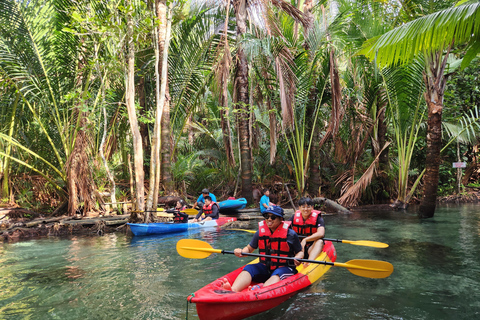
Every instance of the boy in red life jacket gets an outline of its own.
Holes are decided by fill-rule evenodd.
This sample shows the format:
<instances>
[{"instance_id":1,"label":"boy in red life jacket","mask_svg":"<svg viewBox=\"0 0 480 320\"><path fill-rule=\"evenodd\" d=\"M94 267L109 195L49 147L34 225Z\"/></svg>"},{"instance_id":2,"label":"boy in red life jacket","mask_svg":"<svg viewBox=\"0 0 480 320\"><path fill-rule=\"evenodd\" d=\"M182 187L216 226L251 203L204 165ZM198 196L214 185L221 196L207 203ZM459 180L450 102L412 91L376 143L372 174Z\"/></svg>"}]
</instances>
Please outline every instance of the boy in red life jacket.
<instances>
[{"instance_id":1,"label":"boy in red life jacket","mask_svg":"<svg viewBox=\"0 0 480 320\"><path fill-rule=\"evenodd\" d=\"M204 198L205 202L204 206L200 209L197 215L193 221L194 222L199 222L203 220L206 221L219 218L219 209L218 205L214 202L210 196L205 196Z\"/></svg>"},{"instance_id":2,"label":"boy in red life jacket","mask_svg":"<svg viewBox=\"0 0 480 320\"><path fill-rule=\"evenodd\" d=\"M264 286L268 286L297 273L296 267L301 263L295 259L293 264L290 260L281 259L281 257L294 257L297 259L302 259L304 255L300 241L297 234L293 230L289 228L289 223L283 220L284 213L282 208L278 206L269 206L263 215L265 219L259 223L259 229L254 235L250 243L242 249L238 248L234 250L235 256L242 257L242 253L251 253L257 248L259 248L259 253L263 254L279 256L279 259L271 258L261 258L259 263L246 265L242 272L237 277L232 286L227 279L223 279L223 289L237 292L241 291L249 286L252 280L259 283L264 282Z\"/></svg>"},{"instance_id":3,"label":"boy in red life jacket","mask_svg":"<svg viewBox=\"0 0 480 320\"><path fill-rule=\"evenodd\" d=\"M315 260L321 252L323 247L323 240L325 233L325 224L320 211L314 210L313 209L314 204L312 199L308 197L304 197L299 200L299 208L289 220L291 223L290 227L295 231L302 240L301 244L304 250L305 258Z\"/></svg>"}]
</instances>

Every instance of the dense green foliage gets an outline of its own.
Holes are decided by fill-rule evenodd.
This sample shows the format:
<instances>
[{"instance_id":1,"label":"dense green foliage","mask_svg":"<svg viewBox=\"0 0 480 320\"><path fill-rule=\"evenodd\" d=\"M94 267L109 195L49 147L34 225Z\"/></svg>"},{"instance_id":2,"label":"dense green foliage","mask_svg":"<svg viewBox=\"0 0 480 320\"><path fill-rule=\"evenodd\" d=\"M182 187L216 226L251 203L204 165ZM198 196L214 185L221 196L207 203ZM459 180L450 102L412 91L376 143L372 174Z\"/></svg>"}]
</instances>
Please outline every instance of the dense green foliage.
<instances>
[{"instance_id":1,"label":"dense green foliage","mask_svg":"<svg viewBox=\"0 0 480 320\"><path fill-rule=\"evenodd\" d=\"M444 2L445 8L430 7L436 1L412 1L397 3L370 1L322 1L310 11L313 21L309 28L299 22L292 9L266 6L264 16L251 7L247 34L236 37L235 15L231 7L227 20L225 7L184 2L176 4L168 60L170 112L171 168L175 194L195 196L201 188L208 187L222 198L241 195L239 181L241 164L237 118L240 109L234 107L234 62L239 48L245 49L249 70L249 109L253 183L256 188L270 187L281 205L288 203L287 185L293 199L306 194L340 200L345 205L386 202L397 199L408 202L420 196L423 184L414 184L425 168L426 126L423 71L424 62L405 46L405 59L414 59L405 66L396 65L379 69L375 63L358 54L365 42L399 26L427 25L437 20L425 14L453 7L454 3ZM109 191L106 170L98 153L104 133L102 107L106 110L108 124L104 151L108 165L119 187L116 195L118 200L131 201L129 163L133 148L125 105L126 69L126 14L133 15L136 58L137 111L145 150L149 150L155 113L155 27L159 25L151 1L111 1L91 0L82 2L51 0L18 1L0 0L0 170L3 179L2 200L40 209L56 207L67 197L69 164L76 159L76 144L81 139L88 166L78 174L98 192ZM454 139L442 153L439 195L457 192L457 170L452 168L452 162L465 161L469 163L471 179L465 183L475 183L478 145L476 121L480 98L480 60L476 58L476 43L457 47L451 52L456 59L468 56L469 66L449 73L444 102L444 144ZM464 6L463 11L451 9L436 31L448 33L449 21L480 14L476 3ZM417 41L423 51L427 45L438 46L438 34L412 40L406 34L407 41ZM472 29L478 38L479 18L460 23L464 38ZM235 164L228 161L224 123L229 124ZM148 175L151 154L145 151L144 164ZM378 62L390 62L389 47ZM221 75L228 73L227 83L222 86ZM220 102L223 96L227 97L227 107Z\"/></svg>"}]
</instances>

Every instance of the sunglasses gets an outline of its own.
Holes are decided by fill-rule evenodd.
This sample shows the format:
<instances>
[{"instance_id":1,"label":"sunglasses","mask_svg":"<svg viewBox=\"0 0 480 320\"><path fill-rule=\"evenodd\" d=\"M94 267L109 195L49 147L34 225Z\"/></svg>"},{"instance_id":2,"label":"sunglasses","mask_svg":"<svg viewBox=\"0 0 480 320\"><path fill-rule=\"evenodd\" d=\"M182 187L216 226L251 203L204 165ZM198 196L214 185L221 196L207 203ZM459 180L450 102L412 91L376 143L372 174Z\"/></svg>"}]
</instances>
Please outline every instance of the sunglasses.
<instances>
[{"instance_id":1,"label":"sunglasses","mask_svg":"<svg viewBox=\"0 0 480 320\"><path fill-rule=\"evenodd\" d=\"M278 216L276 215L271 215L265 214L262 216L266 219L264 220L270 220L268 219L273 220L274 220L278 218Z\"/></svg>"}]
</instances>

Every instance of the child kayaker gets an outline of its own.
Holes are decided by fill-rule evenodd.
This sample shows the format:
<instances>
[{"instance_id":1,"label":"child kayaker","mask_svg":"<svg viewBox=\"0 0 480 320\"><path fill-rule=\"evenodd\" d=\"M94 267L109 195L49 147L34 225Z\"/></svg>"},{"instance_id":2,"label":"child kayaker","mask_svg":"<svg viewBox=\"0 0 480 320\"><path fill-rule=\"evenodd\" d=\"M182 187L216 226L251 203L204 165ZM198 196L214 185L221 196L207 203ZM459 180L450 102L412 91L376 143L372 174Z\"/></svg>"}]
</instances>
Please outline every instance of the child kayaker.
<instances>
[{"instance_id":1,"label":"child kayaker","mask_svg":"<svg viewBox=\"0 0 480 320\"><path fill-rule=\"evenodd\" d=\"M206 196L204 197L205 203L203 207L202 207L193 221L194 222L198 222L204 220L206 221L219 218L219 209L218 205L214 202L210 196Z\"/></svg>"},{"instance_id":2,"label":"child kayaker","mask_svg":"<svg viewBox=\"0 0 480 320\"><path fill-rule=\"evenodd\" d=\"M325 233L325 222L321 216L321 212L313 209L314 204L312 199L308 197L303 197L298 201L299 208L289 220L291 223L290 227L299 235L304 253L305 259L316 259L321 252L323 247L323 240ZM308 266L308 263L304 264Z\"/></svg>"},{"instance_id":3,"label":"child kayaker","mask_svg":"<svg viewBox=\"0 0 480 320\"><path fill-rule=\"evenodd\" d=\"M259 223L259 229L254 235L250 243L242 249L238 248L234 250L235 256L242 257L242 253L252 253L255 249L259 248L259 253L269 255L293 257L297 259L302 259L304 255L300 241L297 235L293 230L289 228L289 223L283 221L284 213L283 209L278 206L269 206L264 213L264 220ZM260 262L256 264L248 264L237 277L232 286L225 277L222 284L223 289L237 292L241 291L249 286L252 280L258 283L264 283L264 286L268 286L297 273L296 267L301 263L295 259L293 264L290 260L286 260L271 258L260 258Z\"/></svg>"}]
</instances>

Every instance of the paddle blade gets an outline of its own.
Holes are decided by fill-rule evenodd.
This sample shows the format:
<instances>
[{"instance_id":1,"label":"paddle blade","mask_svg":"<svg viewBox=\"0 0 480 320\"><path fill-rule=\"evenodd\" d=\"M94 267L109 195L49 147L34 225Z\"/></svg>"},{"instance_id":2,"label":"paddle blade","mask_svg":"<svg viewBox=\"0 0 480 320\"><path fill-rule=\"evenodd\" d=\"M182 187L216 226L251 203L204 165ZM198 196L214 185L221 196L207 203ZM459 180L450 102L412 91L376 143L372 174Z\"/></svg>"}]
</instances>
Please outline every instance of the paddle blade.
<instances>
[{"instance_id":1,"label":"paddle blade","mask_svg":"<svg viewBox=\"0 0 480 320\"><path fill-rule=\"evenodd\" d=\"M197 215L198 213L199 212L195 209L191 208L189 209L185 209L181 211L181 212L185 213L189 215Z\"/></svg>"},{"instance_id":2,"label":"paddle blade","mask_svg":"<svg viewBox=\"0 0 480 320\"><path fill-rule=\"evenodd\" d=\"M176 247L177 251L182 257L196 259L203 259L209 256L213 253L222 253L222 250L213 248L206 242L200 240L190 239L183 239L178 241Z\"/></svg>"},{"instance_id":3,"label":"paddle blade","mask_svg":"<svg viewBox=\"0 0 480 320\"><path fill-rule=\"evenodd\" d=\"M371 247L378 248L387 248L389 245L385 243L373 241L361 240L354 241L346 240L342 240L342 243L346 243L354 245Z\"/></svg>"},{"instance_id":4,"label":"paddle blade","mask_svg":"<svg viewBox=\"0 0 480 320\"><path fill-rule=\"evenodd\" d=\"M382 261L374 260L354 259L356 260L351 260L345 263L334 263L335 266L344 267L348 269L352 273L359 276L370 278L385 278L391 275L394 269L392 264L388 262Z\"/></svg>"}]
</instances>

